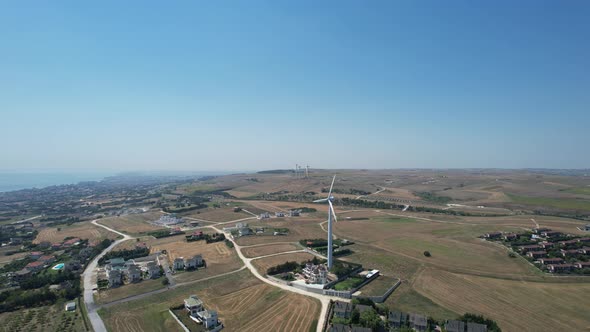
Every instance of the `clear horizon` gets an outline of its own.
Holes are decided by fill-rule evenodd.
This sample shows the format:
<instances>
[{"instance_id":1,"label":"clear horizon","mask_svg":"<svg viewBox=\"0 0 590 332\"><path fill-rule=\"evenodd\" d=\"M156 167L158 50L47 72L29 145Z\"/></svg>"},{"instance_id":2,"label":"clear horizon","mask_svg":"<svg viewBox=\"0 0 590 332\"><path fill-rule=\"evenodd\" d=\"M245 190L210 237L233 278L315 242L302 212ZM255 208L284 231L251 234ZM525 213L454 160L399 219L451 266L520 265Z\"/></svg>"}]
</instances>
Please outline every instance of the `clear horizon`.
<instances>
[{"instance_id":1,"label":"clear horizon","mask_svg":"<svg viewBox=\"0 0 590 332\"><path fill-rule=\"evenodd\" d=\"M344 1L281 3L263 1L202 3L180 2L164 5L154 2L105 2L91 4L69 1L28 6L22 3L0 3L0 53L0 149L2 156L1 170L75 170L120 172L161 170L187 172L292 169L296 163L324 169L432 169L503 168L589 169L590 159L585 147L590 140L590 75L590 3L581 1L563 2L536 1L480 3L463 1L414 3L378 1L367 3Z\"/></svg>"}]
</instances>

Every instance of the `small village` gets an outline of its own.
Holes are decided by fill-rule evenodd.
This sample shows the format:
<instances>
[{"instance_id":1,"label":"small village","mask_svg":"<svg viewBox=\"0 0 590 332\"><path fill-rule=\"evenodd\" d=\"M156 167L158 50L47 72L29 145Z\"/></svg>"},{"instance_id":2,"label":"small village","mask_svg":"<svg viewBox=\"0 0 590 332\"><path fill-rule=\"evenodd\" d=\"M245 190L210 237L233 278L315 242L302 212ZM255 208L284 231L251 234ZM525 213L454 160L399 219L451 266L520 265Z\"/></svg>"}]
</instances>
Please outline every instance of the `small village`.
<instances>
[{"instance_id":1,"label":"small village","mask_svg":"<svg viewBox=\"0 0 590 332\"><path fill-rule=\"evenodd\" d=\"M501 243L511 249L510 256L515 258L517 253L543 271L556 274L569 274L590 275L590 237L578 236L567 234L547 228L534 228L529 232L518 233L506 232L493 232L484 234L483 238L490 241L496 241Z\"/></svg>"}]
</instances>

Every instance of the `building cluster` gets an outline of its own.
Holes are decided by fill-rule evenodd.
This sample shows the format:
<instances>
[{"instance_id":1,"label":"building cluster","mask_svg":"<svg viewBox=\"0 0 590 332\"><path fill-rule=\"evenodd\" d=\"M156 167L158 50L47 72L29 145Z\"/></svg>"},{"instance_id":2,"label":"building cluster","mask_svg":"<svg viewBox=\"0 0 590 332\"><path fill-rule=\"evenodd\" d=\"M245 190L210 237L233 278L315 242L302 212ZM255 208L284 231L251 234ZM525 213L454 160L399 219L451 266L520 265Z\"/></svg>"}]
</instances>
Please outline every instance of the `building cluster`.
<instances>
[{"instance_id":1,"label":"building cluster","mask_svg":"<svg viewBox=\"0 0 590 332\"><path fill-rule=\"evenodd\" d=\"M487 332L487 325L471 322L467 322L456 320L448 320L445 324L445 328L447 332Z\"/></svg>"},{"instance_id":2,"label":"building cluster","mask_svg":"<svg viewBox=\"0 0 590 332\"><path fill-rule=\"evenodd\" d=\"M122 258L112 258L105 266L106 277L107 277L109 287L116 287L123 284L124 282L129 283L133 283L141 281L143 279L155 279L161 277L161 270L155 259L141 260L143 261L131 259L126 261Z\"/></svg>"},{"instance_id":3,"label":"building cluster","mask_svg":"<svg viewBox=\"0 0 590 332\"><path fill-rule=\"evenodd\" d=\"M495 232L485 234L484 238L491 240L503 240L508 242L521 241L527 241L528 244L515 247L517 251L526 257L546 267L547 271L553 273L570 272L579 269L585 269L590 268L590 237L576 237L546 228L534 228L531 233L520 234Z\"/></svg>"},{"instance_id":4,"label":"building cluster","mask_svg":"<svg viewBox=\"0 0 590 332\"><path fill-rule=\"evenodd\" d=\"M321 284L323 285L328 283L328 271L327 267L323 264L316 265L310 262L308 262L305 267L302 271L303 276L305 277L307 283L314 284Z\"/></svg>"},{"instance_id":5,"label":"building cluster","mask_svg":"<svg viewBox=\"0 0 590 332\"><path fill-rule=\"evenodd\" d=\"M300 216L301 212L302 211L297 209L295 210L289 210L287 213L282 211L276 212L274 213L274 217L277 218L292 217L296 217ZM262 212L258 217L259 220L267 219L271 218L271 214L268 212Z\"/></svg>"},{"instance_id":6,"label":"building cluster","mask_svg":"<svg viewBox=\"0 0 590 332\"><path fill-rule=\"evenodd\" d=\"M202 257L203 256L199 254L192 257L185 258L183 257L179 257L175 258L173 262L173 266L174 270L190 270L195 269L204 265L204 261Z\"/></svg>"},{"instance_id":7,"label":"building cluster","mask_svg":"<svg viewBox=\"0 0 590 332\"><path fill-rule=\"evenodd\" d=\"M190 297L184 300L184 306L191 318L198 323L202 324L207 329L216 331L220 330L223 326L218 319L217 312L213 310L209 310L205 309L203 301L199 299L196 295L191 295Z\"/></svg>"},{"instance_id":8,"label":"building cluster","mask_svg":"<svg viewBox=\"0 0 590 332\"><path fill-rule=\"evenodd\" d=\"M174 215L170 214L171 215L162 215L159 220L155 221L156 224L162 225L166 226L179 224L184 222L183 219Z\"/></svg>"}]
</instances>

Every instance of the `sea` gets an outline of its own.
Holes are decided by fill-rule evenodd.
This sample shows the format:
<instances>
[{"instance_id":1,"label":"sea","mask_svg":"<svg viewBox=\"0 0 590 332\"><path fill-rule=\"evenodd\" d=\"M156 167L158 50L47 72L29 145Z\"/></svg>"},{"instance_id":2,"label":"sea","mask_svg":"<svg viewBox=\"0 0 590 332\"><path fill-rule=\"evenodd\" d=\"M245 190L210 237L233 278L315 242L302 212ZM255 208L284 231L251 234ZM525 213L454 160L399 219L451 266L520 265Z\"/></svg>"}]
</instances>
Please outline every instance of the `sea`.
<instances>
[{"instance_id":1,"label":"sea","mask_svg":"<svg viewBox=\"0 0 590 332\"><path fill-rule=\"evenodd\" d=\"M34 188L42 188L55 185L74 184L85 181L99 181L109 176L116 175L111 173L94 173L88 172L80 173L58 172L20 173L22 172L0 172L0 192L4 192Z\"/></svg>"}]
</instances>

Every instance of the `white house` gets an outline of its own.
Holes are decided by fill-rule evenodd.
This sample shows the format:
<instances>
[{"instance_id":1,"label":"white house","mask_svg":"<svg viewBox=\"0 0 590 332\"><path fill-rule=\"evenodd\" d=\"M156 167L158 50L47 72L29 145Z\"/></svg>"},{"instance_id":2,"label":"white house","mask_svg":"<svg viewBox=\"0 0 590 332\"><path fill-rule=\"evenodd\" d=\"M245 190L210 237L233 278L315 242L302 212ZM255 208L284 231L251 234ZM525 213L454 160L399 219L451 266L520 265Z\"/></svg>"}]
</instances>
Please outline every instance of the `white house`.
<instances>
[{"instance_id":1,"label":"white house","mask_svg":"<svg viewBox=\"0 0 590 332\"><path fill-rule=\"evenodd\" d=\"M195 295L191 295L189 298L184 300L185 309L189 312L191 316L196 317L197 317L198 313L203 310L203 302Z\"/></svg>"},{"instance_id":2,"label":"white house","mask_svg":"<svg viewBox=\"0 0 590 332\"><path fill-rule=\"evenodd\" d=\"M212 310L205 310L197 313L198 317L202 321L205 328L209 329L214 327L217 326L218 322L218 316L216 311Z\"/></svg>"}]
</instances>

